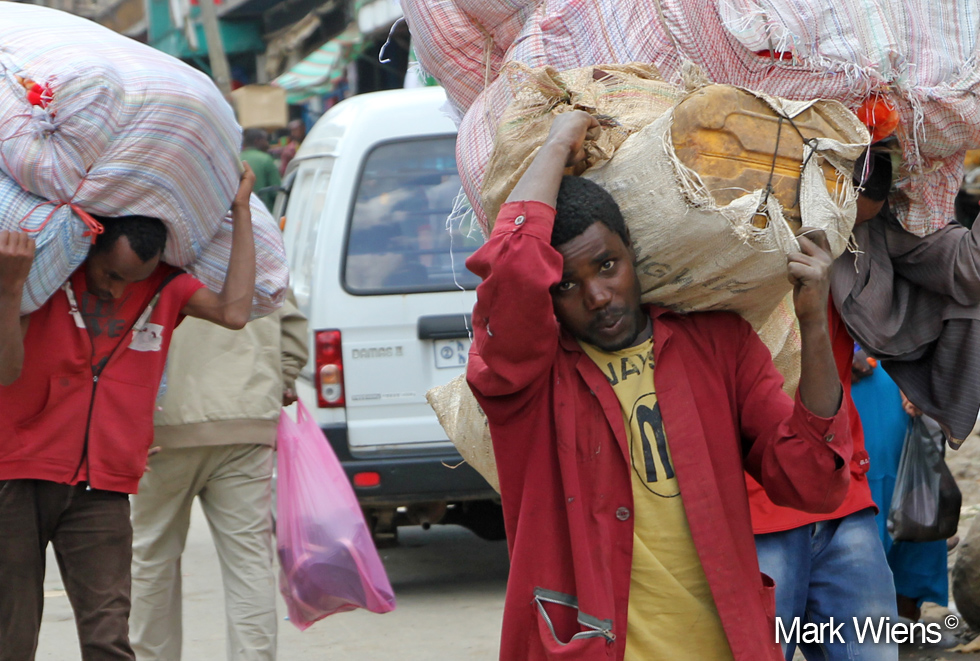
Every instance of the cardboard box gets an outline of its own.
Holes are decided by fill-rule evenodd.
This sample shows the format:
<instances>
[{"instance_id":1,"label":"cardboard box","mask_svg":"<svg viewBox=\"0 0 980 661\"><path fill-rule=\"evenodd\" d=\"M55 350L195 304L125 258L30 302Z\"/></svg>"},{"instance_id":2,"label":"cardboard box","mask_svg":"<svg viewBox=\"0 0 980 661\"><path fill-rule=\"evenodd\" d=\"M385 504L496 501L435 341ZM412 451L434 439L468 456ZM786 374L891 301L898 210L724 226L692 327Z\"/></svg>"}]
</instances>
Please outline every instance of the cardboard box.
<instances>
[{"instance_id":1,"label":"cardboard box","mask_svg":"<svg viewBox=\"0 0 980 661\"><path fill-rule=\"evenodd\" d=\"M231 96L238 120L243 129L254 128L262 128L272 130L283 128L287 125L289 118L286 97L286 90L270 85L262 85L254 84L244 86L231 92Z\"/></svg>"}]
</instances>

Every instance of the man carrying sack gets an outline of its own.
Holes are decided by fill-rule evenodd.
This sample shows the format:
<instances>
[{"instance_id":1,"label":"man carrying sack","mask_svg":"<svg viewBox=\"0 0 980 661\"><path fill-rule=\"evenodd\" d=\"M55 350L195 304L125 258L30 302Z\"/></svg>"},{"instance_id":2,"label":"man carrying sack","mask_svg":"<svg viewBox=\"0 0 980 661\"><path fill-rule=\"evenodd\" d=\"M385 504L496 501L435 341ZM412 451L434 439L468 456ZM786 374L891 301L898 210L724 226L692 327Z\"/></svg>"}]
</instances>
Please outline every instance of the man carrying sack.
<instances>
[{"instance_id":1,"label":"man carrying sack","mask_svg":"<svg viewBox=\"0 0 980 661\"><path fill-rule=\"evenodd\" d=\"M500 659L737 659L741 661L782 658L775 641L772 583L759 575L742 469L757 477L775 503L825 513L838 507L849 484L850 435L827 330L828 271L832 260L821 232L799 237L803 252L788 256L802 338L802 373L795 403L781 391L782 381L765 347L747 322L732 313L678 314L658 307L641 307L634 253L617 204L600 186L562 172L582 159L587 132L599 130L596 120L582 111L560 114L538 155L501 209L489 241L467 261L468 268L483 278L473 316L474 342L466 376L488 418L498 470L511 562Z\"/></svg>"},{"instance_id":2,"label":"man carrying sack","mask_svg":"<svg viewBox=\"0 0 980 661\"><path fill-rule=\"evenodd\" d=\"M0 531L0 661L28 661L34 658L42 618L46 546L53 545L65 588L74 612L84 660L135 659L128 637L132 547L129 494L136 492L153 438L153 413L173 329L188 315L240 330L251 316L255 276L255 256L249 199L255 177L247 165L231 208L234 227L230 261L222 292L212 292L195 278L161 261L168 233L160 219L136 216L102 220L106 231L99 235L85 262L41 308L22 319L19 313L23 289L34 255L34 241L22 233L0 232Z\"/></svg>"}]
</instances>

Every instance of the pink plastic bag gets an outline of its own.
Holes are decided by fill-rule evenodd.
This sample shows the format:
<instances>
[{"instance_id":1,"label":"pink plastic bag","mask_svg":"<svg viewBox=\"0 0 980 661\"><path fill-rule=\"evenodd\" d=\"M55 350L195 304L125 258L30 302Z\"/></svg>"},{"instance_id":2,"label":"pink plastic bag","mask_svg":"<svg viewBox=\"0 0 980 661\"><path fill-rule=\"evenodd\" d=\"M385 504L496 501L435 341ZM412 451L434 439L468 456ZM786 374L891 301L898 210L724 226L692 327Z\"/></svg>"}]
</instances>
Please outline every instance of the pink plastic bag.
<instances>
[{"instance_id":1,"label":"pink plastic bag","mask_svg":"<svg viewBox=\"0 0 980 661\"><path fill-rule=\"evenodd\" d=\"M278 429L277 539L280 564L280 590L286 602L291 622L301 630L334 613L364 608L376 613L386 613L396 608L394 594L347 476L319 427L300 400L295 423L285 412L281 413Z\"/></svg>"}]
</instances>

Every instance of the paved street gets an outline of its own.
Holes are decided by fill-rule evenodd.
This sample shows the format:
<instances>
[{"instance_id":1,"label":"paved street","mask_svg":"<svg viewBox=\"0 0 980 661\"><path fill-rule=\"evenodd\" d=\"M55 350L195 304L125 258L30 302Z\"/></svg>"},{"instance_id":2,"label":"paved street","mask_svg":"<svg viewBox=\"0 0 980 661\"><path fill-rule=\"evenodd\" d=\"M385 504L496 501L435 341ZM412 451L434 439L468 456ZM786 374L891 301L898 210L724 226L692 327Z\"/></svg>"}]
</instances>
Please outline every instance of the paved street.
<instances>
[{"instance_id":1,"label":"paved street","mask_svg":"<svg viewBox=\"0 0 980 661\"><path fill-rule=\"evenodd\" d=\"M400 547L381 551L399 602L396 611L382 616L360 611L333 615L301 633L285 619L280 622L279 658L285 661L307 660L380 661L496 661L507 570L507 558L505 542L486 542L457 526L436 526L427 532L417 528L402 528ZM223 661L224 657L224 617L219 569L207 525L196 505L184 560L184 661ZM37 661L76 661L80 659L72 615L61 584L53 554L49 552L44 621ZM980 654L954 654L946 650L919 650L904 646L900 659L906 661L980 659ZM285 618L285 606L280 602L280 614Z\"/></svg>"},{"instance_id":2,"label":"paved street","mask_svg":"<svg viewBox=\"0 0 980 661\"><path fill-rule=\"evenodd\" d=\"M303 660L386 661L496 661L508 562L505 542L486 542L457 526L435 526L427 532L417 528L401 529L401 546L381 552L398 600L398 609L384 616L358 611L334 615L301 632L284 619L280 623L279 658L285 661ZM224 619L220 574L207 523L196 505L184 560L184 661L222 661L224 657ZM49 549L45 610L37 661L79 661L77 639L69 605L63 591L54 557ZM280 601L279 613L285 618L285 605Z\"/></svg>"}]
</instances>

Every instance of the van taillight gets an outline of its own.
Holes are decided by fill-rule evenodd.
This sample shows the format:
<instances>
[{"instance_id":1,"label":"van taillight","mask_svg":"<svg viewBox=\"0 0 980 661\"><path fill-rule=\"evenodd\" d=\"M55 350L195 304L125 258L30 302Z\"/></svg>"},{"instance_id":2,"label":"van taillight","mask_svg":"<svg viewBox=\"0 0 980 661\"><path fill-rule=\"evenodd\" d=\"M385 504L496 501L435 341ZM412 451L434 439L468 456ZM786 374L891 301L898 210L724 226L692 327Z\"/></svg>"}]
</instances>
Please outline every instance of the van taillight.
<instances>
[{"instance_id":1,"label":"van taillight","mask_svg":"<svg viewBox=\"0 0 980 661\"><path fill-rule=\"evenodd\" d=\"M315 354L316 382L318 398L318 407L323 408L345 407L342 354L341 349L341 333L337 330L322 330L315 333Z\"/></svg>"}]
</instances>

